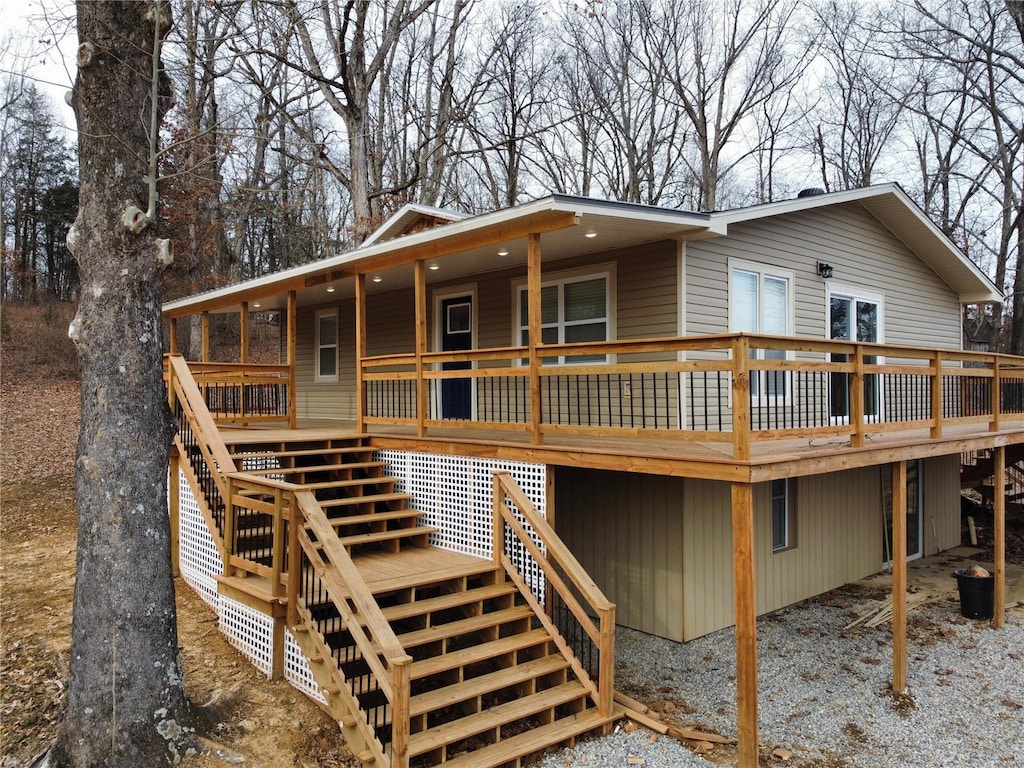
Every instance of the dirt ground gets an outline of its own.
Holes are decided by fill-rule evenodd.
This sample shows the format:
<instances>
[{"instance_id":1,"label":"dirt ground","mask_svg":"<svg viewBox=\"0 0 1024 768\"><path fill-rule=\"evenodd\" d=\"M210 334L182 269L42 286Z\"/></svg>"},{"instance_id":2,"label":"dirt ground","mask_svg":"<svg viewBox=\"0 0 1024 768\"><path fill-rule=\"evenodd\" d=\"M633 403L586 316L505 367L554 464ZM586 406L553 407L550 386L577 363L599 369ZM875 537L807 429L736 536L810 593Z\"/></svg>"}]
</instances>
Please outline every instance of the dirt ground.
<instances>
[{"instance_id":1,"label":"dirt ground","mask_svg":"<svg viewBox=\"0 0 1024 768\"><path fill-rule=\"evenodd\" d=\"M41 309L30 326L55 325L53 345L16 343L27 336L5 306L0 377L0 767L27 765L56 735L67 687L76 543L73 467L79 420L78 384L70 346L63 335L71 314L67 311L45 318ZM331 768L356 765L336 725L322 710L284 681L268 681L228 644L217 626L215 615L180 578L177 583L179 635L188 696L199 705L215 700L222 718L208 737L244 757L245 766ZM181 763L187 768L228 765L228 761L212 755L191 755Z\"/></svg>"}]
</instances>

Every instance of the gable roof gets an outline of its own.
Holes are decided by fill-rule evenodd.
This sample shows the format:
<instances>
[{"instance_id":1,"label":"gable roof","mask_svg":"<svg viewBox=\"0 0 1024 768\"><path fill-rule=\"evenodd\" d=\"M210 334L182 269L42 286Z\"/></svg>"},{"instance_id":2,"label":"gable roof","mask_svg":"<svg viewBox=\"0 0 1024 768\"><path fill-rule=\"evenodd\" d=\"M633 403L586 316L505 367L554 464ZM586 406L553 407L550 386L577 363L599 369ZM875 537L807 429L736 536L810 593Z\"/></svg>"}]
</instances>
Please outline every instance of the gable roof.
<instances>
[{"instance_id":1,"label":"gable roof","mask_svg":"<svg viewBox=\"0 0 1024 768\"><path fill-rule=\"evenodd\" d=\"M885 183L857 189L814 195L713 213L711 218L726 225L816 209L825 206L854 202L858 203L948 284L959 296L961 303L999 302L1004 298L990 278L959 249L931 220L897 183Z\"/></svg>"},{"instance_id":2,"label":"gable roof","mask_svg":"<svg viewBox=\"0 0 1024 768\"><path fill-rule=\"evenodd\" d=\"M402 207L357 249L205 293L168 302L162 308L167 317L179 317L207 311L236 311L244 301L261 310L283 309L287 292L296 291L299 306L327 303L326 289L337 299L353 294L354 275L388 271L387 283L367 285L369 292L412 286L414 260L426 260L439 269L430 279L453 280L526 263L526 236L532 232L544 233L543 258L566 258L663 240L727 236L729 225L841 204L858 203L943 279L964 303L1000 301L1002 297L991 280L938 229L897 184L883 184L860 189L805 197L719 212L703 213L557 194L508 208L473 216L412 204ZM401 234L423 217L448 218L450 223Z\"/></svg>"},{"instance_id":3,"label":"gable roof","mask_svg":"<svg viewBox=\"0 0 1024 768\"><path fill-rule=\"evenodd\" d=\"M363 243L364 246L393 239L409 233L411 227L422 220L430 221L430 226L437 226L438 222L449 223L467 218L468 214L416 203L407 203L386 220L381 226L367 237Z\"/></svg>"}]
</instances>

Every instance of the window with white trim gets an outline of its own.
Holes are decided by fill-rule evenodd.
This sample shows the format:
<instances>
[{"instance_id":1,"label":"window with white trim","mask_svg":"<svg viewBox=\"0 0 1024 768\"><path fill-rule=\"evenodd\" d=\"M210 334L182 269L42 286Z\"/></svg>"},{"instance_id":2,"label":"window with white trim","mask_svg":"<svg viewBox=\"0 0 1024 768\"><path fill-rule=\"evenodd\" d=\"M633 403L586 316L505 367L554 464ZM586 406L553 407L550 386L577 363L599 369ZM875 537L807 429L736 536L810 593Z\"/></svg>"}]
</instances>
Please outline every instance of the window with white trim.
<instances>
[{"instance_id":1,"label":"window with white trim","mask_svg":"<svg viewBox=\"0 0 1024 768\"><path fill-rule=\"evenodd\" d=\"M793 523L792 484L789 479L777 479L771 481L772 548L773 552L785 550L793 547Z\"/></svg>"},{"instance_id":2,"label":"window with white trim","mask_svg":"<svg viewBox=\"0 0 1024 768\"><path fill-rule=\"evenodd\" d=\"M793 274L788 272L773 270L763 265L741 262L730 265L730 291L729 296L730 328L731 332L740 332L788 336L792 334L792 296ZM786 397L788 393L788 375L783 371L761 371L751 377L751 392L754 397ZM782 350L753 349L750 356L755 359L786 359L787 353Z\"/></svg>"},{"instance_id":3,"label":"window with white trim","mask_svg":"<svg viewBox=\"0 0 1024 768\"><path fill-rule=\"evenodd\" d=\"M566 278L544 282L541 289L542 343L551 344L605 341L611 339L611 322L610 273L600 273ZM517 338L520 345L529 344L528 289L523 285L517 289ZM607 355L581 355L570 357L562 356L542 359L545 364L607 362Z\"/></svg>"},{"instance_id":4,"label":"window with white trim","mask_svg":"<svg viewBox=\"0 0 1024 768\"><path fill-rule=\"evenodd\" d=\"M338 381L338 339L339 333L337 308L318 312L316 318L316 348L315 381Z\"/></svg>"}]
</instances>

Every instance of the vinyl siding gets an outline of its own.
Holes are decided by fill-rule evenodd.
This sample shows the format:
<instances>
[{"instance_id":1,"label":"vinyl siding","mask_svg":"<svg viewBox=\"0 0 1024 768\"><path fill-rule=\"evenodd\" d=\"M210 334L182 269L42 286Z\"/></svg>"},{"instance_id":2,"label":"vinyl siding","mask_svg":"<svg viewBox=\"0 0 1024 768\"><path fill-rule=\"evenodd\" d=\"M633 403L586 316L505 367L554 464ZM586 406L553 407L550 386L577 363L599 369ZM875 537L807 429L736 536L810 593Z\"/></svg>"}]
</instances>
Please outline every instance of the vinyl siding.
<instances>
[{"instance_id":1,"label":"vinyl siding","mask_svg":"<svg viewBox=\"0 0 1024 768\"><path fill-rule=\"evenodd\" d=\"M733 589L730 486L724 482L558 468L556 482L557 530L609 599L617 604L617 620L622 625L675 640L688 640L733 625ZM791 481L792 527L790 549L772 552L769 485L755 485L755 564L758 614L764 614L877 572L882 568L882 469L876 466L835 473L801 477ZM958 456L928 459L923 467L925 554L959 544Z\"/></svg>"},{"instance_id":2,"label":"vinyl siding","mask_svg":"<svg viewBox=\"0 0 1024 768\"><path fill-rule=\"evenodd\" d=\"M792 271L795 276L793 317L795 334L819 337L827 335L827 284L884 295L884 340L888 343L954 348L960 347L960 318L958 296L858 203L852 203L731 225L727 237L687 243L686 301L688 334L720 333L728 330L728 261L730 257ZM816 264L823 260L834 267L834 277L828 282L816 275Z\"/></svg>"}]
</instances>

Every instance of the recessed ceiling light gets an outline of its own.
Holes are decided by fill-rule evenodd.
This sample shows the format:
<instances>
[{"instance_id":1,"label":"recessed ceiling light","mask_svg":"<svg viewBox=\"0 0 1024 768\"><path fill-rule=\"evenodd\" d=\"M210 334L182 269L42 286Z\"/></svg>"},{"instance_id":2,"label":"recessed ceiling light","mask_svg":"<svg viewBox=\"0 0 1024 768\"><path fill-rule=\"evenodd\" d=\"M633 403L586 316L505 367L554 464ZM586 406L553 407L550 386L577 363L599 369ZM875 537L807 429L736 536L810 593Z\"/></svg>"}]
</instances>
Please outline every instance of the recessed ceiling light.
<instances>
[{"instance_id":1,"label":"recessed ceiling light","mask_svg":"<svg viewBox=\"0 0 1024 768\"><path fill-rule=\"evenodd\" d=\"M374 283L378 283L382 282L383 278L379 275L375 275L371 278Z\"/></svg>"},{"instance_id":2,"label":"recessed ceiling light","mask_svg":"<svg viewBox=\"0 0 1024 768\"><path fill-rule=\"evenodd\" d=\"M335 292L336 288L332 286L328 286L326 289L327 294L328 293L332 293Z\"/></svg>"},{"instance_id":3,"label":"recessed ceiling light","mask_svg":"<svg viewBox=\"0 0 1024 768\"><path fill-rule=\"evenodd\" d=\"M506 256L510 253L509 252L506 248L501 248L497 253L497 255L502 256Z\"/></svg>"},{"instance_id":4,"label":"recessed ceiling light","mask_svg":"<svg viewBox=\"0 0 1024 768\"><path fill-rule=\"evenodd\" d=\"M585 237L589 238L593 238L597 236L597 233L593 231L589 231L585 233Z\"/></svg>"},{"instance_id":5,"label":"recessed ceiling light","mask_svg":"<svg viewBox=\"0 0 1024 768\"><path fill-rule=\"evenodd\" d=\"M258 303L253 303L253 308L260 308L262 304Z\"/></svg>"},{"instance_id":6,"label":"recessed ceiling light","mask_svg":"<svg viewBox=\"0 0 1024 768\"><path fill-rule=\"evenodd\" d=\"M433 271L435 271L439 269L439 264L435 262L429 265L429 269Z\"/></svg>"}]
</instances>

